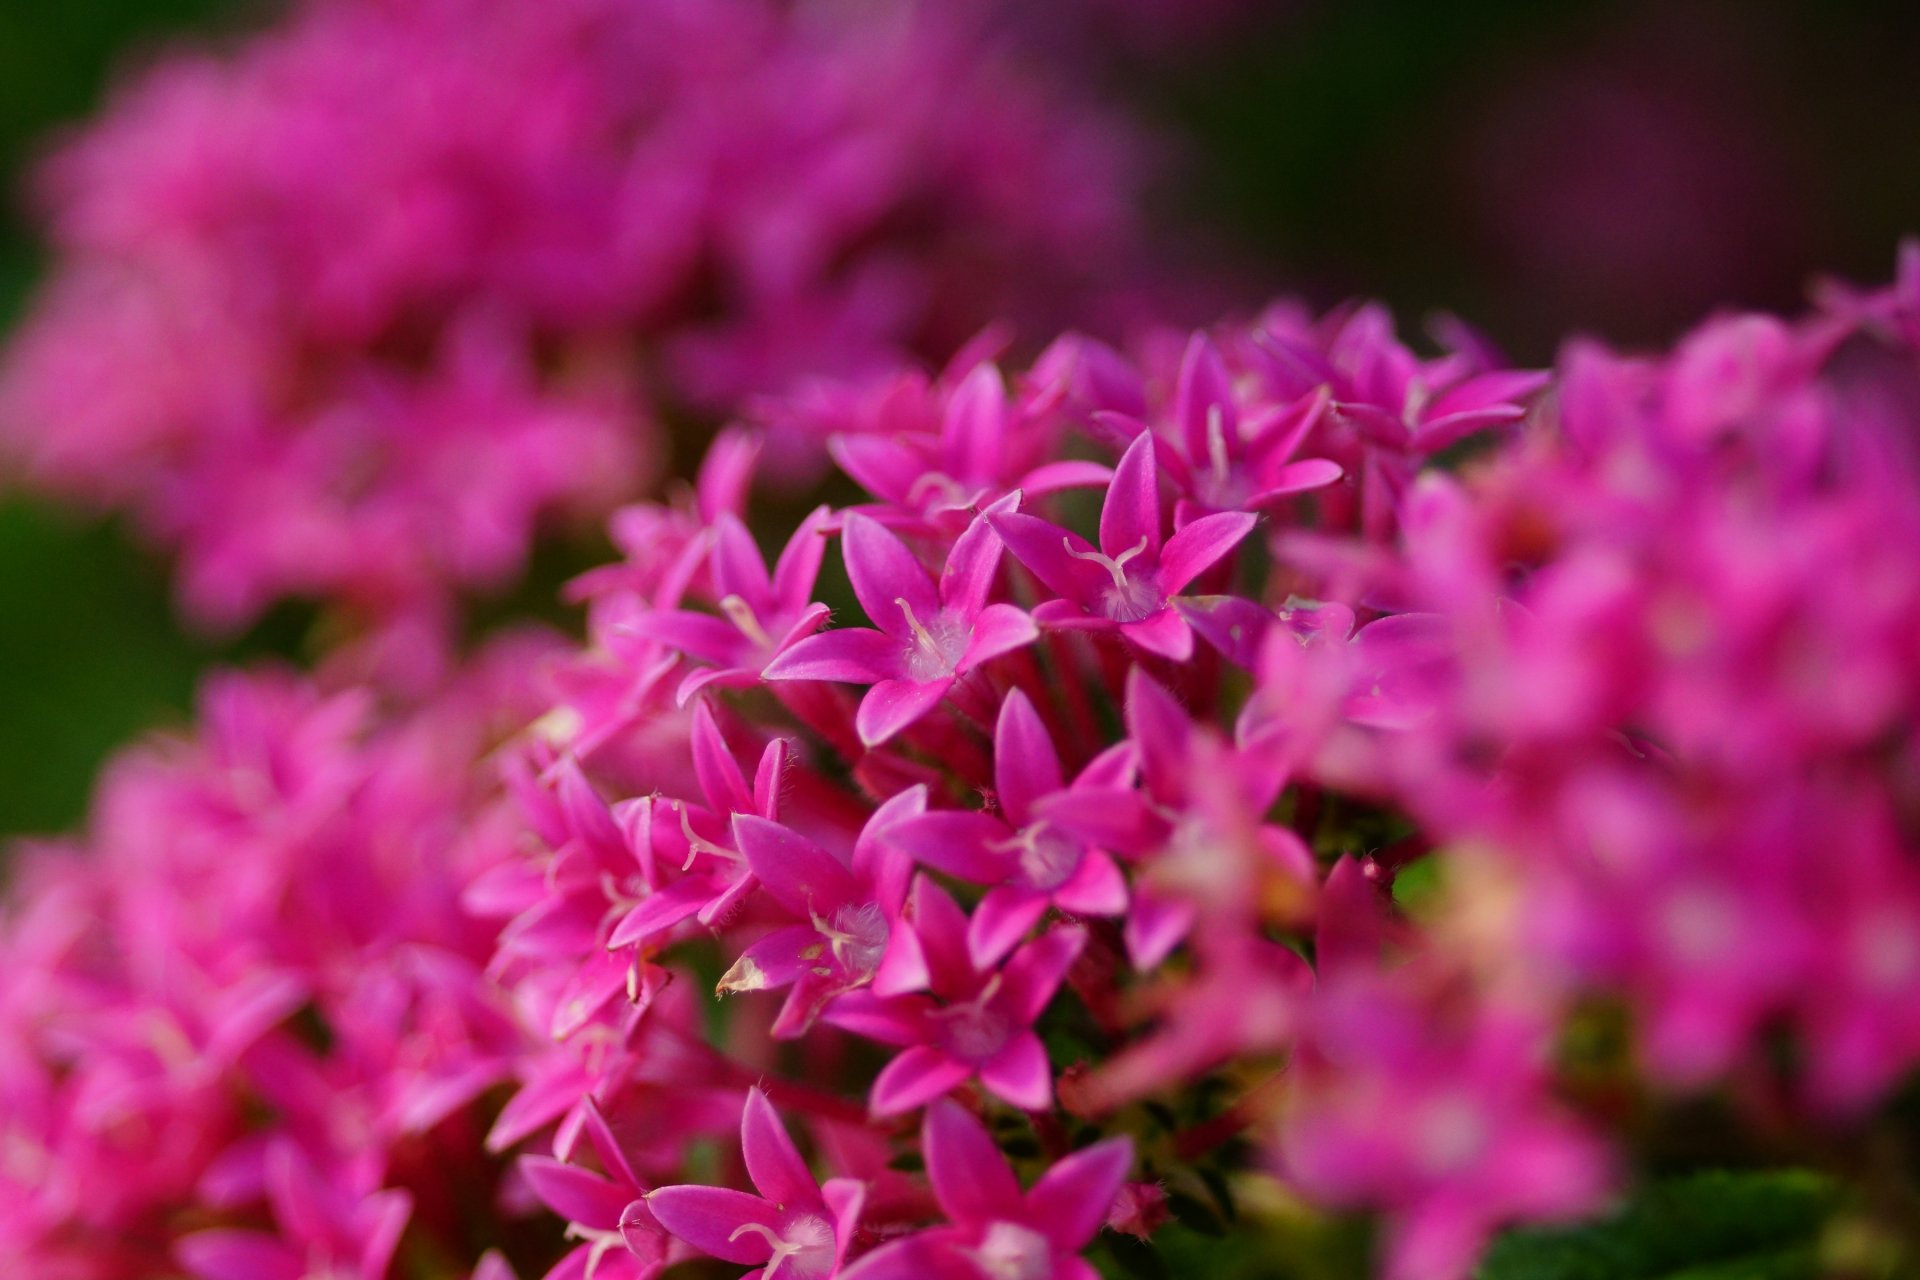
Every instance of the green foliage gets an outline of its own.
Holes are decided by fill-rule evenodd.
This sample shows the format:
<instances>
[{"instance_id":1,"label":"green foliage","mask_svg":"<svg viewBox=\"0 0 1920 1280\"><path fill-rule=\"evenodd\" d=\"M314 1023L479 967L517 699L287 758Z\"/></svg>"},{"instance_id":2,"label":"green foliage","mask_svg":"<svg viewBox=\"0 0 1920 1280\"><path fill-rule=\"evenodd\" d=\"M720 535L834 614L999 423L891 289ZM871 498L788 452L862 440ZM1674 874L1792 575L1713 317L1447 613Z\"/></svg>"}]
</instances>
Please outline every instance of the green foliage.
<instances>
[{"instance_id":1,"label":"green foliage","mask_svg":"<svg viewBox=\"0 0 1920 1280\"><path fill-rule=\"evenodd\" d=\"M1704 1173L1656 1184L1604 1222L1567 1230L1511 1232L1498 1241L1480 1270L1480 1280L1797 1280L1821 1274L1816 1255L1818 1237L1841 1199L1832 1182L1806 1171Z\"/></svg>"}]
</instances>

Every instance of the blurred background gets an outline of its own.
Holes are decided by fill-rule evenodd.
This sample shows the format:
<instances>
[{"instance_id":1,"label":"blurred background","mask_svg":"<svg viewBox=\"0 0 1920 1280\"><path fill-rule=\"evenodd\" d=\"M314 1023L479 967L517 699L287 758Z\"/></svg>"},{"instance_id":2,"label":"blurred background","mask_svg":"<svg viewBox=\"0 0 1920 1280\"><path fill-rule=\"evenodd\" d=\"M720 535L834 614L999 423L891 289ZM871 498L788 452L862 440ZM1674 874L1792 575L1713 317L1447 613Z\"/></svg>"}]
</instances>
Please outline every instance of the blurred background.
<instances>
[{"instance_id":1,"label":"blurred background","mask_svg":"<svg viewBox=\"0 0 1920 1280\"><path fill-rule=\"evenodd\" d=\"M1113 37L1086 74L1158 130L1179 162L1159 198L1162 218L1200 228L1235 265L1227 291L1237 307L1289 290L1323 304L1357 293L1387 299L1410 325L1439 308L1471 318L1523 363L1549 361L1563 335L1586 331L1626 345L1660 343L1717 307L1795 308L1815 275L1885 279L1900 236L1920 230L1920 7L1907 0L1271 0L1104 0ZM240 638L196 639L173 615L163 564L131 546L119 528L55 511L0 488L0 834L60 829L78 820L100 758L134 733L183 715L198 669L233 657L296 653L305 619L275 615ZM65 123L83 121L107 84L169 41L206 38L266 21L268 9L231 0L5 0L0 22L0 317L10 324L38 268L28 183L34 160ZM1048 52L1047 23L1022 36Z\"/></svg>"}]
</instances>

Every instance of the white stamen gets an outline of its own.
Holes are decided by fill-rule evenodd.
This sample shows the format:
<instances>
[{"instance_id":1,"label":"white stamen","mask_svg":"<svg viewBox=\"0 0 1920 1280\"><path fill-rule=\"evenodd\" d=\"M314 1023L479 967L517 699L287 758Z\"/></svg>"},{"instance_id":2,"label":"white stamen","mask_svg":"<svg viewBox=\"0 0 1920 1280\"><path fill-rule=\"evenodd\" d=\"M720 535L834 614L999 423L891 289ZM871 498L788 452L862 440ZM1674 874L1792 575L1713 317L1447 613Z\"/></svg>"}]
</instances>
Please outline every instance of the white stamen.
<instances>
[{"instance_id":1,"label":"white stamen","mask_svg":"<svg viewBox=\"0 0 1920 1280\"><path fill-rule=\"evenodd\" d=\"M759 622L757 616L745 600L737 594L730 594L720 600L718 606L726 618L752 642L762 648L772 648L773 642Z\"/></svg>"},{"instance_id":2,"label":"white stamen","mask_svg":"<svg viewBox=\"0 0 1920 1280\"><path fill-rule=\"evenodd\" d=\"M1125 564L1146 551L1149 540L1144 534L1138 544L1115 557L1109 557L1098 551L1076 551L1068 539L1062 538L1063 545L1070 556L1077 559L1088 560L1099 564L1108 571L1117 590L1125 591L1129 585L1125 570Z\"/></svg>"}]
</instances>

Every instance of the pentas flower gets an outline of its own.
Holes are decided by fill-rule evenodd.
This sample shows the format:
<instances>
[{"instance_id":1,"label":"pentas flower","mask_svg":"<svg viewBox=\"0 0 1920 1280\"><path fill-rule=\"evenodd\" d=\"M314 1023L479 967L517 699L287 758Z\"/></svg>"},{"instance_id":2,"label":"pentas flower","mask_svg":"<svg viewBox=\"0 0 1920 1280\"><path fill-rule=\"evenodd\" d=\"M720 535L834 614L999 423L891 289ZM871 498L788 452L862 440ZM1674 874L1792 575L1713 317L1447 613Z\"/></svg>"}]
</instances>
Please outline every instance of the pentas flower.
<instances>
[{"instance_id":1,"label":"pentas flower","mask_svg":"<svg viewBox=\"0 0 1920 1280\"><path fill-rule=\"evenodd\" d=\"M842 532L843 554L856 597L877 629L841 628L800 640L769 663L764 674L768 680L846 681L873 685L862 701L855 724L862 742L870 748L885 743L935 707L959 679L989 661L1032 642L1039 635L1032 619L1011 604L989 602L1003 548L996 524L1019 503L1017 495L1011 495L980 514L953 544L937 585L906 545L879 523L855 512L846 515Z\"/></svg>"},{"instance_id":2,"label":"pentas flower","mask_svg":"<svg viewBox=\"0 0 1920 1280\"><path fill-rule=\"evenodd\" d=\"M1034 1280L1091 1280L1099 1274L1079 1255L1104 1225L1134 1159L1130 1139L1110 1138L1060 1160L1024 1193L1005 1157L979 1121L953 1102L940 1102L927 1111L921 1143L933 1192L949 1223L881 1246L845 1270L847 1280L912 1280L916 1277L967 1280L980 1276L1017 1276Z\"/></svg>"},{"instance_id":3,"label":"pentas flower","mask_svg":"<svg viewBox=\"0 0 1920 1280\"><path fill-rule=\"evenodd\" d=\"M1177 489L1184 495L1175 522L1183 527L1195 514L1270 507L1281 500L1336 483L1344 473L1338 463L1325 459L1294 459L1297 452L1328 410L1330 398L1324 385L1290 403L1266 406L1256 415L1242 415L1231 374L1217 346L1204 334L1193 335L1180 366L1173 399L1171 429L1163 438L1169 446L1165 455ZM1131 438L1150 432L1147 424L1120 414L1105 414L1101 423Z\"/></svg>"},{"instance_id":4,"label":"pentas flower","mask_svg":"<svg viewBox=\"0 0 1920 1280\"><path fill-rule=\"evenodd\" d=\"M686 674L678 687L677 698L682 704L707 685L752 686L773 658L791 648L825 624L830 610L811 600L826 548L828 510L821 506L802 521L779 556L771 574L745 526L729 512L714 521L708 564L718 615L679 609L663 609L645 614L632 624L650 639L707 664Z\"/></svg>"},{"instance_id":5,"label":"pentas flower","mask_svg":"<svg viewBox=\"0 0 1920 1280\"><path fill-rule=\"evenodd\" d=\"M835 997L875 982L886 982L889 972L912 962L894 937L907 889L907 866L887 849L888 831L924 811L925 793L916 787L897 795L876 810L844 863L806 838L761 817L741 814L734 818L734 838L761 889L795 923L783 925L744 950L718 984L721 994L793 987L771 1032L778 1037L800 1036Z\"/></svg>"},{"instance_id":6,"label":"pentas flower","mask_svg":"<svg viewBox=\"0 0 1920 1280\"><path fill-rule=\"evenodd\" d=\"M1085 933L1074 927L1059 927L1017 950L998 966L977 966L967 953L967 920L952 898L922 876L911 893L911 920L895 943L901 955L886 986L838 1000L827 1012L828 1022L904 1050L874 1079L870 1101L876 1115L888 1115L918 1107L976 1077L992 1093L1017 1107L1038 1112L1052 1103L1051 1073L1045 1048L1032 1028L1085 944ZM924 990L930 995L887 993Z\"/></svg>"},{"instance_id":7,"label":"pentas flower","mask_svg":"<svg viewBox=\"0 0 1920 1280\"><path fill-rule=\"evenodd\" d=\"M647 1194L646 1206L665 1230L705 1253L727 1261L756 1267L742 1280L827 1280L838 1275L861 1215L866 1193L859 1181L836 1179L817 1183L763 1091L749 1090L741 1124L741 1151L758 1196L728 1188L697 1185L663 1186Z\"/></svg>"},{"instance_id":8,"label":"pentas flower","mask_svg":"<svg viewBox=\"0 0 1920 1280\"><path fill-rule=\"evenodd\" d=\"M835 463L878 499L873 514L896 520L912 512L933 527L964 527L971 514L1016 491L1035 499L1064 489L1103 485L1111 476L1110 468L1090 460L1048 458L1049 448L1059 439L1057 405L1063 390L1051 380L1033 379L1034 385L1011 404L999 369L983 361L966 372L949 392L941 384L926 388L920 379L887 383L870 412L861 413L828 438ZM923 419L936 419L938 431L920 427ZM972 354L963 350L955 366Z\"/></svg>"},{"instance_id":9,"label":"pentas flower","mask_svg":"<svg viewBox=\"0 0 1920 1280\"><path fill-rule=\"evenodd\" d=\"M269 1198L280 1233L212 1230L185 1235L176 1247L180 1263L195 1280L306 1280L315 1275L360 1280L381 1280L387 1274L411 1207L405 1191L380 1191L360 1198L329 1182L290 1145L276 1145L269 1158Z\"/></svg>"},{"instance_id":10,"label":"pentas flower","mask_svg":"<svg viewBox=\"0 0 1920 1280\"><path fill-rule=\"evenodd\" d=\"M1050 734L1027 695L1014 688L1002 704L994 741L995 797L999 812L933 810L903 822L888 836L891 844L932 868L991 888L970 915L967 951L975 964L985 968L998 962L1040 921L1050 904L1069 914L1120 916L1127 908L1127 886L1113 859L1081 834L1092 821L1124 827L1136 806L1131 785L1137 766L1132 745L1124 743L1102 754L1067 787ZM1045 816L1054 797L1074 810L1064 822Z\"/></svg>"},{"instance_id":11,"label":"pentas flower","mask_svg":"<svg viewBox=\"0 0 1920 1280\"><path fill-rule=\"evenodd\" d=\"M1257 516L1247 511L1220 512L1197 518L1164 540L1159 474L1152 435L1141 434L1118 463L1101 512L1098 551L1074 533L1034 516L1011 511L992 514L992 526L1015 556L1057 597L1039 605L1032 616L1041 626L1054 629L1113 630L1148 653L1183 662L1192 655L1193 631L1172 600L1201 574L1228 555L1257 523Z\"/></svg>"}]
</instances>

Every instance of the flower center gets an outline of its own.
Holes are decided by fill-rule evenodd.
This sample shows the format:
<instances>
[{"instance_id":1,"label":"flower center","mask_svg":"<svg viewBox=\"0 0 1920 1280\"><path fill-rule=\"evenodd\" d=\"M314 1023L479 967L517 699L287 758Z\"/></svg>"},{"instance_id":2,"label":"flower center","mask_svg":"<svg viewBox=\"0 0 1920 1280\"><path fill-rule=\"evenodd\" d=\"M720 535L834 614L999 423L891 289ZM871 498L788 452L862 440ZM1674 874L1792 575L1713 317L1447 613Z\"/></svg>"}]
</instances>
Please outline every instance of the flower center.
<instances>
[{"instance_id":1,"label":"flower center","mask_svg":"<svg viewBox=\"0 0 1920 1280\"><path fill-rule=\"evenodd\" d=\"M1152 571L1131 578L1126 569L1128 562L1146 553L1148 540L1144 535L1137 544L1113 558L1098 551L1079 551L1063 538L1063 544L1069 555L1077 559L1092 561L1106 570L1112 580L1111 585L1102 589L1100 596L1100 611L1112 621L1124 623L1140 621L1160 611L1165 602Z\"/></svg>"},{"instance_id":2,"label":"flower center","mask_svg":"<svg viewBox=\"0 0 1920 1280\"><path fill-rule=\"evenodd\" d=\"M1058 831L1046 820L1042 819L1023 828L1008 839L991 843L989 847L997 852L1012 852L1016 854L1020 876L1030 888L1050 892L1066 881L1078 869L1083 850L1079 842Z\"/></svg>"},{"instance_id":3,"label":"flower center","mask_svg":"<svg viewBox=\"0 0 1920 1280\"><path fill-rule=\"evenodd\" d=\"M884 913L876 903L840 906L830 918L812 915L812 925L828 943L834 959L848 976L860 980L870 978L884 954L889 935L889 927Z\"/></svg>"},{"instance_id":4,"label":"flower center","mask_svg":"<svg viewBox=\"0 0 1920 1280\"><path fill-rule=\"evenodd\" d=\"M943 610L927 624L922 624L905 598L896 598L895 603L901 610L915 639L905 652L909 677L918 682L928 682L953 676L971 638L971 628L961 620Z\"/></svg>"},{"instance_id":5,"label":"flower center","mask_svg":"<svg viewBox=\"0 0 1920 1280\"><path fill-rule=\"evenodd\" d=\"M818 1214L802 1212L783 1219L779 1232L761 1223L743 1223L729 1235L730 1242L744 1235L756 1235L765 1239L772 1253L762 1273L765 1280L818 1280L830 1273L833 1267L835 1238L832 1225Z\"/></svg>"},{"instance_id":6,"label":"flower center","mask_svg":"<svg viewBox=\"0 0 1920 1280\"><path fill-rule=\"evenodd\" d=\"M1039 1232L1020 1224L997 1220L989 1225L980 1243L972 1252L976 1261L991 1280L1045 1280L1052 1275L1052 1252L1047 1238Z\"/></svg>"},{"instance_id":7,"label":"flower center","mask_svg":"<svg viewBox=\"0 0 1920 1280\"><path fill-rule=\"evenodd\" d=\"M1010 1018L993 1004L1001 986L1001 974L995 973L975 998L949 1006L931 1015L944 1024L944 1046L953 1055L966 1061L981 1062L997 1053L1006 1043L1013 1029Z\"/></svg>"}]
</instances>

